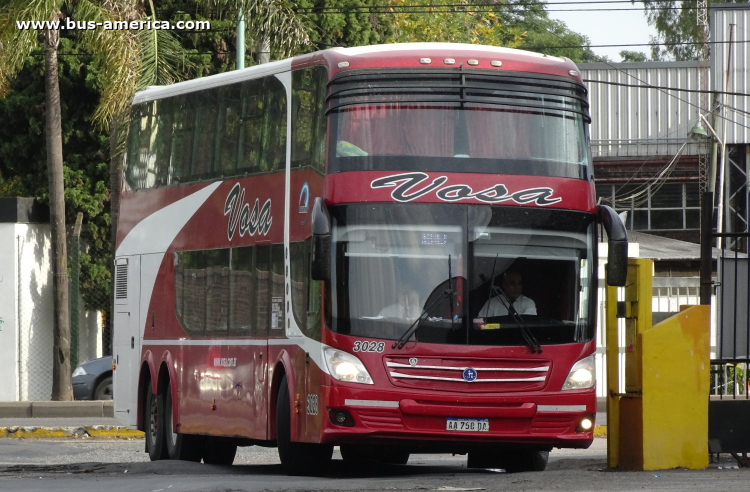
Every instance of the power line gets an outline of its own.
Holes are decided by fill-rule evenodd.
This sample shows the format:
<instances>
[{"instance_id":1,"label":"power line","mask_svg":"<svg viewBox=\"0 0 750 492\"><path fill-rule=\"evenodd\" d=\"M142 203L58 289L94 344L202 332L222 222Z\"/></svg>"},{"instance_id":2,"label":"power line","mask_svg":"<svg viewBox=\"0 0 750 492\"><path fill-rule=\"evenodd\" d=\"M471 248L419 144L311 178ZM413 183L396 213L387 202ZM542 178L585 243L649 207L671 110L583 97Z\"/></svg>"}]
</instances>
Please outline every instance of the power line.
<instances>
[{"instance_id":1,"label":"power line","mask_svg":"<svg viewBox=\"0 0 750 492\"><path fill-rule=\"evenodd\" d=\"M584 82L589 83L595 83L607 85L619 86L635 88L656 89L672 90L673 91L691 93L720 94L737 96L750 97L750 93L716 91L692 89L687 89L665 86L657 86L645 84L630 84L619 82L615 82L590 79L583 79Z\"/></svg>"}]
</instances>

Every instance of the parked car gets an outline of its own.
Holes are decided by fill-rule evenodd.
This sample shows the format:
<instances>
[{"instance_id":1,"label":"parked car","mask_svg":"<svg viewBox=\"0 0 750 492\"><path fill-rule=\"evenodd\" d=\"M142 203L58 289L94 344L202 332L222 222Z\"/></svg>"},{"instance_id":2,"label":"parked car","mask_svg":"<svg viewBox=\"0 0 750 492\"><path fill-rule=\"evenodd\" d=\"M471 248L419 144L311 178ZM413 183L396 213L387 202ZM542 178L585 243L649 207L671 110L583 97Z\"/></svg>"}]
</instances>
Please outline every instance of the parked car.
<instances>
[{"instance_id":1,"label":"parked car","mask_svg":"<svg viewBox=\"0 0 750 492\"><path fill-rule=\"evenodd\" d=\"M72 372L72 383L75 400L112 400L113 395L112 364L113 360L111 355L88 361L81 364Z\"/></svg>"}]
</instances>

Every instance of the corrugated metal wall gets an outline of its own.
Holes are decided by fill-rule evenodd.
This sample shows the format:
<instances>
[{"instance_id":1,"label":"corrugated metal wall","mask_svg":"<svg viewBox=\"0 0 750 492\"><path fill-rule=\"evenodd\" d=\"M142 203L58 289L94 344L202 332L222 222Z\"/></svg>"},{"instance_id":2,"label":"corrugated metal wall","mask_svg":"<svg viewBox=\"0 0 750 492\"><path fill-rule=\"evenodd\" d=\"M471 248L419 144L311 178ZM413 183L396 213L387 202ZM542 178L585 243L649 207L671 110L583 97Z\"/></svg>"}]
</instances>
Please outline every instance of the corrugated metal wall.
<instances>
[{"instance_id":1,"label":"corrugated metal wall","mask_svg":"<svg viewBox=\"0 0 750 492\"><path fill-rule=\"evenodd\" d=\"M688 139L688 132L698 122L699 93L671 90L666 88L698 90L700 62L647 62L643 63L591 63L578 65L589 91L590 110L592 118L591 131L592 152L594 157L640 157L673 156ZM698 152L698 145L691 140L683 154L695 156ZM704 63L703 70L708 70Z\"/></svg>"},{"instance_id":2,"label":"corrugated metal wall","mask_svg":"<svg viewBox=\"0 0 750 492\"><path fill-rule=\"evenodd\" d=\"M711 56L712 90L740 93L750 93L750 5L724 4L710 6ZM726 144L750 144L750 96L726 95L723 101L726 107L722 112L722 116L726 117ZM718 120L716 130L723 139L724 129L724 121ZM731 59L729 61L730 43L730 24L735 24L732 30ZM727 73L728 61L730 69Z\"/></svg>"}]
</instances>

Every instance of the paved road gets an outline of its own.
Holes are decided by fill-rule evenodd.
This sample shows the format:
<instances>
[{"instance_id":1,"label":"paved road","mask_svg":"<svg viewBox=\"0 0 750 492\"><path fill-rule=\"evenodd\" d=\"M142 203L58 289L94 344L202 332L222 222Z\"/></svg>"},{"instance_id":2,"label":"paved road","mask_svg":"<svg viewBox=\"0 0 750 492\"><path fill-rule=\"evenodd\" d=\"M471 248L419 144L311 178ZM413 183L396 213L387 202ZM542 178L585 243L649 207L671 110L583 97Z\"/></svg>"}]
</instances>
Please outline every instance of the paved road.
<instances>
[{"instance_id":1,"label":"paved road","mask_svg":"<svg viewBox=\"0 0 750 492\"><path fill-rule=\"evenodd\" d=\"M659 472L624 472L606 471L606 440L597 438L589 450L554 450L547 471L539 473L506 474L499 471L467 469L465 457L445 455L414 455L407 466L372 466L354 467L341 461L337 452L328 475L322 478L288 477L282 473L275 449L253 447L241 448L233 466L224 467L173 461L149 462L143 450L143 440L96 439L82 440L28 440L0 439L0 491L55 492L65 491L88 492L131 492L136 491L159 492L299 491L304 490L319 491L408 491L431 490L448 492L482 490L530 490L609 491L643 490L686 491L747 491L750 483L750 469L738 469L733 461L725 461L720 468L715 464L705 471L670 470Z\"/></svg>"}]
</instances>

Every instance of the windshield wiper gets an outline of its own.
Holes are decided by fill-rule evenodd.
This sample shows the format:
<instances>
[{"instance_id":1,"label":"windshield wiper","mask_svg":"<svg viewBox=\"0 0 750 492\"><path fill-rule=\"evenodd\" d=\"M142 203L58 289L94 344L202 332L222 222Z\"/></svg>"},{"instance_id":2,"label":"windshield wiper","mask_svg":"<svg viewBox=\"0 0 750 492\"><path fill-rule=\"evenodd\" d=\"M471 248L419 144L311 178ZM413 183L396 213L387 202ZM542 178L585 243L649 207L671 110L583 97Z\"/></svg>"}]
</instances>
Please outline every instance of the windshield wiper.
<instances>
[{"instance_id":1,"label":"windshield wiper","mask_svg":"<svg viewBox=\"0 0 750 492\"><path fill-rule=\"evenodd\" d=\"M512 302L506 302L507 297L502 289L497 286L491 285L491 290L495 290L501 294L496 296L506 309L518 325L522 335L527 344L533 353L542 353L542 347L537 340L521 316L513 306Z\"/></svg>"},{"instance_id":2,"label":"windshield wiper","mask_svg":"<svg viewBox=\"0 0 750 492\"><path fill-rule=\"evenodd\" d=\"M421 325L432 313L440 303L447 298L451 298L450 306L451 308L451 324L454 324L453 313L453 303L452 298L456 292L452 289L451 268L451 255L448 255L448 288L439 295L428 308L423 311L420 315L396 342L393 343L392 348L396 348L401 349L412 335L418 330Z\"/></svg>"},{"instance_id":3,"label":"windshield wiper","mask_svg":"<svg viewBox=\"0 0 750 492\"><path fill-rule=\"evenodd\" d=\"M392 348L396 348L401 349L412 335L416 332L421 325L432 313L443 300L454 295L454 291L449 288L442 292L428 308L423 311L420 315L404 333L400 338L393 343Z\"/></svg>"}]
</instances>

